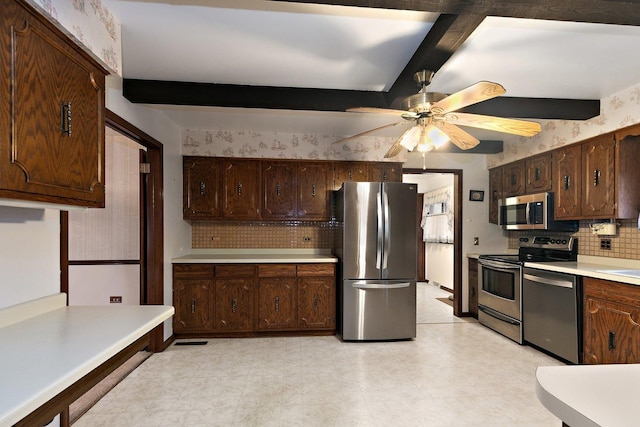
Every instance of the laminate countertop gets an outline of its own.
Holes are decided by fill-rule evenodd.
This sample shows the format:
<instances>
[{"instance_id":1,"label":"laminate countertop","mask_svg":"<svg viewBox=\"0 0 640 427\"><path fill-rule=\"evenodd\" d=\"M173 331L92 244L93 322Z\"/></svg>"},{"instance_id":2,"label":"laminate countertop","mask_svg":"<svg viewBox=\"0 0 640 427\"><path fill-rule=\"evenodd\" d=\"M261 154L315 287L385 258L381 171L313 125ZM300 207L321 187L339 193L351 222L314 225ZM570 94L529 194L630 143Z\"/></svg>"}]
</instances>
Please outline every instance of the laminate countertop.
<instances>
[{"instance_id":1,"label":"laminate countertop","mask_svg":"<svg viewBox=\"0 0 640 427\"><path fill-rule=\"evenodd\" d=\"M10 426L22 419L146 334L174 314L174 308L170 306L66 306L66 294L57 294L0 310L0 341L3 347L0 356L0 426Z\"/></svg>"},{"instance_id":2,"label":"laminate countertop","mask_svg":"<svg viewBox=\"0 0 640 427\"><path fill-rule=\"evenodd\" d=\"M245 263L257 264L266 263L338 263L338 258L332 255L330 250L306 249L200 249L202 250L194 249L190 254L172 259L172 263L176 264L183 263L220 263L224 264Z\"/></svg>"},{"instance_id":3,"label":"laminate countertop","mask_svg":"<svg viewBox=\"0 0 640 427\"><path fill-rule=\"evenodd\" d=\"M533 262L525 262L525 267L570 274L580 276L590 277L635 285L640 285L640 261L627 259L584 256L579 255L577 262L545 262L541 263Z\"/></svg>"},{"instance_id":4,"label":"laminate countertop","mask_svg":"<svg viewBox=\"0 0 640 427\"><path fill-rule=\"evenodd\" d=\"M619 364L615 365L561 366L538 367L536 371L536 394L543 405L551 412L566 424L573 427L636 427L640 419L640 405L638 405L638 384L640 384L640 364Z\"/></svg>"}]
</instances>

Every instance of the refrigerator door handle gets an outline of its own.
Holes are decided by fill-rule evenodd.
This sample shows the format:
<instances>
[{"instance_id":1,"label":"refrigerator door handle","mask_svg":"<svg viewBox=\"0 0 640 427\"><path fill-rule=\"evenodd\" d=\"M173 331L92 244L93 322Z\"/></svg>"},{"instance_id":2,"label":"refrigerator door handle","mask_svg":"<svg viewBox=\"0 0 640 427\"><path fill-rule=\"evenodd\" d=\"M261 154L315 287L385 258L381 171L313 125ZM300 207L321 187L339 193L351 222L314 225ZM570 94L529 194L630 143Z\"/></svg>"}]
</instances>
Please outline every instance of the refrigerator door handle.
<instances>
[{"instance_id":1,"label":"refrigerator door handle","mask_svg":"<svg viewBox=\"0 0 640 427\"><path fill-rule=\"evenodd\" d=\"M383 190L382 195L384 211L384 239L382 257L382 269L387 269L388 265L390 242L391 237L390 234L390 211L389 200L387 192Z\"/></svg>"},{"instance_id":2,"label":"refrigerator door handle","mask_svg":"<svg viewBox=\"0 0 640 427\"><path fill-rule=\"evenodd\" d=\"M382 268L383 244L384 222L382 202L382 195L379 191L377 194L377 236L376 259L376 267L379 271Z\"/></svg>"},{"instance_id":3,"label":"refrigerator door handle","mask_svg":"<svg viewBox=\"0 0 640 427\"><path fill-rule=\"evenodd\" d=\"M391 284L377 283L363 282L354 282L352 285L353 288L362 289L392 289L405 288L410 286L410 282L395 283Z\"/></svg>"}]
</instances>

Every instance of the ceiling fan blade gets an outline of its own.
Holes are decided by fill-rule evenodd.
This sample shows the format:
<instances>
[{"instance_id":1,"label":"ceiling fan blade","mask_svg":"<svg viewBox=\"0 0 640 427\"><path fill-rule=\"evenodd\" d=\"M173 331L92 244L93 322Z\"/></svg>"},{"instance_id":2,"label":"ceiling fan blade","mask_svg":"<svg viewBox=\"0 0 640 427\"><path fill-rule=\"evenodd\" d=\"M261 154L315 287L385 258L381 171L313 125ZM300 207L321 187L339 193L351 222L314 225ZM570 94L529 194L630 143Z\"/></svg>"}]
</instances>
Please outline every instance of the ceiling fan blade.
<instances>
[{"instance_id":1,"label":"ceiling fan blade","mask_svg":"<svg viewBox=\"0 0 640 427\"><path fill-rule=\"evenodd\" d=\"M467 126L523 136L531 136L535 135L541 131L541 125L536 122L522 120L503 118L499 117L456 112L448 114L444 117L447 122L462 126Z\"/></svg>"},{"instance_id":2,"label":"ceiling fan blade","mask_svg":"<svg viewBox=\"0 0 640 427\"><path fill-rule=\"evenodd\" d=\"M401 139L398 139L390 148L384 156L384 158L390 158L394 157L398 155L402 152L404 148L400 143Z\"/></svg>"},{"instance_id":3,"label":"ceiling fan blade","mask_svg":"<svg viewBox=\"0 0 640 427\"><path fill-rule=\"evenodd\" d=\"M501 84L485 81L480 81L435 103L431 106L431 111L436 114L443 114L460 109L467 106L502 95L507 92Z\"/></svg>"},{"instance_id":4,"label":"ceiling fan blade","mask_svg":"<svg viewBox=\"0 0 640 427\"><path fill-rule=\"evenodd\" d=\"M331 145L341 143L350 140L367 135L368 134L384 129L397 126L406 124L412 122L405 121L401 121L403 122L398 122L382 126L351 136L342 139L334 142Z\"/></svg>"},{"instance_id":5,"label":"ceiling fan blade","mask_svg":"<svg viewBox=\"0 0 640 427\"><path fill-rule=\"evenodd\" d=\"M461 149L464 150L470 149L478 145L480 141L476 138L460 128L452 124L443 121L436 124L450 139L452 143L453 143Z\"/></svg>"},{"instance_id":6,"label":"ceiling fan blade","mask_svg":"<svg viewBox=\"0 0 640 427\"><path fill-rule=\"evenodd\" d=\"M356 107L345 110L348 112L370 113L379 114L383 114L400 116L406 119L412 119L420 117L418 114L413 112L402 110L391 109L387 109L371 107Z\"/></svg>"}]
</instances>

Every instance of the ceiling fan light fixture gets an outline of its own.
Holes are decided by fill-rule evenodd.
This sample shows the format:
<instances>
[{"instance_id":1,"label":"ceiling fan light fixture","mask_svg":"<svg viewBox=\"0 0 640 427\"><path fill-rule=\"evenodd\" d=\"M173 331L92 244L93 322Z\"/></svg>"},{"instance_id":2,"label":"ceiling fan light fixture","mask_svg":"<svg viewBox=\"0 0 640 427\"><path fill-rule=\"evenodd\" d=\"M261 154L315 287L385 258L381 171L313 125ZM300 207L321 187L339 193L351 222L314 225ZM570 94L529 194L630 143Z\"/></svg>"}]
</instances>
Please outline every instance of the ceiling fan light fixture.
<instances>
[{"instance_id":1,"label":"ceiling fan light fixture","mask_svg":"<svg viewBox=\"0 0 640 427\"><path fill-rule=\"evenodd\" d=\"M409 151L413 151L413 150L418 144L422 132L422 128L420 125L416 125L407 130L400 138L400 144Z\"/></svg>"}]
</instances>

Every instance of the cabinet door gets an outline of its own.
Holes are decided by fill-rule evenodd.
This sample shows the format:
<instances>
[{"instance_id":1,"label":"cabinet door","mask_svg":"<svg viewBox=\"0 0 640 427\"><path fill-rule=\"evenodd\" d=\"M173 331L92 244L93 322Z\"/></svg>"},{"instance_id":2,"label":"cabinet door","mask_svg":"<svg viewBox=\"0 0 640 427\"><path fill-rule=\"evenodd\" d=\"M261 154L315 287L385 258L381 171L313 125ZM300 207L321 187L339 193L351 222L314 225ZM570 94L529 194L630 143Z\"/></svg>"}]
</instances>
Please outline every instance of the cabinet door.
<instances>
[{"instance_id":1,"label":"cabinet door","mask_svg":"<svg viewBox=\"0 0 640 427\"><path fill-rule=\"evenodd\" d=\"M295 277L263 277L259 279L258 313L259 317L258 322L258 330L283 330L297 327L296 312L297 314L296 301L296 281Z\"/></svg>"},{"instance_id":2,"label":"cabinet door","mask_svg":"<svg viewBox=\"0 0 640 427\"><path fill-rule=\"evenodd\" d=\"M298 311L299 327L307 329L335 329L336 306L335 277L300 277L298 280Z\"/></svg>"},{"instance_id":3,"label":"cabinet door","mask_svg":"<svg viewBox=\"0 0 640 427\"><path fill-rule=\"evenodd\" d=\"M478 316L478 260L469 258L468 261L468 271L469 293L469 313L473 315L476 319Z\"/></svg>"},{"instance_id":4,"label":"cabinet door","mask_svg":"<svg viewBox=\"0 0 640 427\"><path fill-rule=\"evenodd\" d=\"M222 173L223 171L223 217L229 219L246 220L259 219L260 170L260 162L251 160L228 160L223 161Z\"/></svg>"},{"instance_id":5,"label":"cabinet door","mask_svg":"<svg viewBox=\"0 0 640 427\"><path fill-rule=\"evenodd\" d=\"M334 162L334 169L333 190L339 190L344 182L368 182L368 175L367 164L364 162Z\"/></svg>"},{"instance_id":6,"label":"cabinet door","mask_svg":"<svg viewBox=\"0 0 640 427\"><path fill-rule=\"evenodd\" d=\"M636 286L601 280L589 278L584 278L583 286L584 294L584 344L583 363L588 364L621 363L640 363L640 290Z\"/></svg>"},{"instance_id":7,"label":"cabinet door","mask_svg":"<svg viewBox=\"0 0 640 427\"><path fill-rule=\"evenodd\" d=\"M567 219L580 217L581 213L582 175L582 166L581 145L574 145L563 148L557 150L552 153L552 158L554 170L553 187L556 219Z\"/></svg>"},{"instance_id":8,"label":"cabinet door","mask_svg":"<svg viewBox=\"0 0 640 427\"><path fill-rule=\"evenodd\" d=\"M0 89L0 187L0 195L25 199L104 208L104 99L105 72L91 61L69 40L45 25L15 2L3 2L1 21L2 31L0 38L3 48L0 55L2 89Z\"/></svg>"},{"instance_id":9,"label":"cabinet door","mask_svg":"<svg viewBox=\"0 0 640 427\"><path fill-rule=\"evenodd\" d=\"M216 278L215 283L215 295L216 309L215 326L218 331L249 331L253 330L253 314L252 283L250 279L237 278L235 279L228 278L224 279Z\"/></svg>"},{"instance_id":10,"label":"cabinet door","mask_svg":"<svg viewBox=\"0 0 640 427\"><path fill-rule=\"evenodd\" d=\"M209 279L175 279L173 292L174 306L176 311L173 324L175 333L186 332L207 331L213 329L213 278Z\"/></svg>"},{"instance_id":11,"label":"cabinet door","mask_svg":"<svg viewBox=\"0 0 640 427\"><path fill-rule=\"evenodd\" d=\"M220 164L215 158L199 157L185 157L183 160L183 215L184 219L215 219L221 216L218 199L221 176Z\"/></svg>"},{"instance_id":12,"label":"cabinet door","mask_svg":"<svg viewBox=\"0 0 640 427\"><path fill-rule=\"evenodd\" d=\"M489 222L497 225L499 221L498 217L499 213L499 201L502 197L502 175L503 171L501 167L496 168L489 170L489 192L490 196L489 201Z\"/></svg>"},{"instance_id":13,"label":"cabinet door","mask_svg":"<svg viewBox=\"0 0 640 427\"><path fill-rule=\"evenodd\" d=\"M503 166L503 184L502 188L503 192L503 197L510 197L520 195L524 195L526 191L525 188L525 161L521 161Z\"/></svg>"},{"instance_id":14,"label":"cabinet door","mask_svg":"<svg viewBox=\"0 0 640 427\"><path fill-rule=\"evenodd\" d=\"M330 163L324 162L300 162L298 165L298 218L306 220L326 220L330 219L330 198L329 187L331 172Z\"/></svg>"},{"instance_id":15,"label":"cabinet door","mask_svg":"<svg viewBox=\"0 0 640 427\"><path fill-rule=\"evenodd\" d=\"M373 182L402 182L402 163L373 162L367 165L368 171L368 181Z\"/></svg>"},{"instance_id":16,"label":"cabinet door","mask_svg":"<svg viewBox=\"0 0 640 427\"><path fill-rule=\"evenodd\" d=\"M551 153L536 156L526 160L526 182L525 189L527 194L537 193L551 191L551 166L552 162Z\"/></svg>"},{"instance_id":17,"label":"cabinet door","mask_svg":"<svg viewBox=\"0 0 640 427\"><path fill-rule=\"evenodd\" d=\"M582 215L590 217L611 217L615 216L615 173L614 169L615 149L614 140L610 135L606 135L582 144L582 166L583 186Z\"/></svg>"},{"instance_id":18,"label":"cabinet door","mask_svg":"<svg viewBox=\"0 0 640 427\"><path fill-rule=\"evenodd\" d=\"M290 219L295 217L297 209L296 196L296 162L275 162L263 162L262 167L263 197L263 202L261 214L262 218L269 219Z\"/></svg>"}]
</instances>

